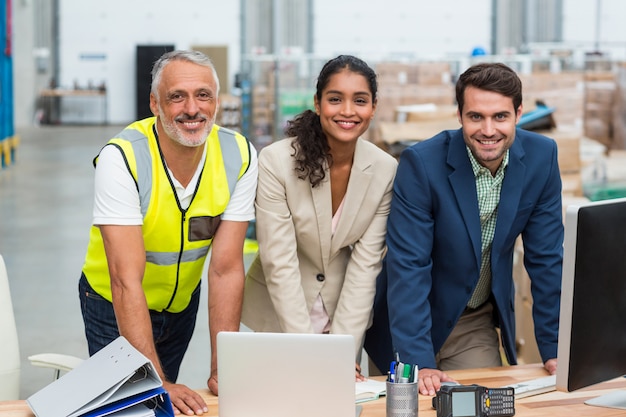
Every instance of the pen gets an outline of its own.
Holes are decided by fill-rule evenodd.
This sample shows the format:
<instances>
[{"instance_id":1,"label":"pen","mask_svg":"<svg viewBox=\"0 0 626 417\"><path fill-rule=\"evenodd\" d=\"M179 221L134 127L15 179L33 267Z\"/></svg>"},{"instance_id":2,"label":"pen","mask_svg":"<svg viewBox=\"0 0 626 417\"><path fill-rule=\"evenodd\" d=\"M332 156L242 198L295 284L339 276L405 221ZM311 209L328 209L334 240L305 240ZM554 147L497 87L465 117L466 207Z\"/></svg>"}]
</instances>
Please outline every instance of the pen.
<instances>
[{"instance_id":1,"label":"pen","mask_svg":"<svg viewBox=\"0 0 626 417\"><path fill-rule=\"evenodd\" d=\"M395 380L394 382L399 383L403 382L402 381L402 375L404 367L404 365L402 362L398 361L396 365Z\"/></svg>"},{"instance_id":2,"label":"pen","mask_svg":"<svg viewBox=\"0 0 626 417\"><path fill-rule=\"evenodd\" d=\"M410 376L412 367L412 365L408 364L403 364L402 372L402 376L400 377L399 378L398 382L403 383L408 383L409 381Z\"/></svg>"},{"instance_id":3,"label":"pen","mask_svg":"<svg viewBox=\"0 0 626 417\"><path fill-rule=\"evenodd\" d=\"M411 376L411 374L413 370L413 365L409 364L405 364L404 369L403 378L407 379L406 380L406 382L410 382Z\"/></svg>"},{"instance_id":4,"label":"pen","mask_svg":"<svg viewBox=\"0 0 626 417\"><path fill-rule=\"evenodd\" d=\"M392 361L390 365L389 376L389 381L393 383L395 382L396 368L396 360Z\"/></svg>"}]
</instances>

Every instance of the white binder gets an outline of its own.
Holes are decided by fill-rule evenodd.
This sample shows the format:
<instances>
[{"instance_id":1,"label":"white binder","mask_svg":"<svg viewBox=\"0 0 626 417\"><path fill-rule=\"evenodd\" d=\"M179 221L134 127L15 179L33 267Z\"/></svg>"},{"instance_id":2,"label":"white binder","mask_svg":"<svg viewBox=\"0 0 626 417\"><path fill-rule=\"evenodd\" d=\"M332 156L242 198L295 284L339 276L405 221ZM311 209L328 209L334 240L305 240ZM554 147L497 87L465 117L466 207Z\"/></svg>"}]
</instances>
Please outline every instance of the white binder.
<instances>
[{"instance_id":1,"label":"white binder","mask_svg":"<svg viewBox=\"0 0 626 417\"><path fill-rule=\"evenodd\" d=\"M28 398L27 403L37 417L86 417L109 416L114 417L132 415L166 417L174 415L169 396L162 386L162 382L150 360L134 348L124 337L121 336L75 368Z\"/></svg>"}]
</instances>

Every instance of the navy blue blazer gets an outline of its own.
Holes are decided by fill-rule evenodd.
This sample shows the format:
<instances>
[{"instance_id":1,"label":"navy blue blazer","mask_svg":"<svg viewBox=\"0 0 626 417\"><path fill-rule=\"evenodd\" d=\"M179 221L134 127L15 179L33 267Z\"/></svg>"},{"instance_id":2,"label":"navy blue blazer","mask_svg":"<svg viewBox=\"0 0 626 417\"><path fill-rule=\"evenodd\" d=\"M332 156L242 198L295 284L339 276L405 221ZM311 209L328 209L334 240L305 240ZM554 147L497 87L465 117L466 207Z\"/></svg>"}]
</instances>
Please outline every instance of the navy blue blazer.
<instances>
[{"instance_id":1,"label":"navy blue blazer","mask_svg":"<svg viewBox=\"0 0 626 417\"><path fill-rule=\"evenodd\" d=\"M403 150L396 177L387 234L388 251L383 269L378 278L373 324L368 331L365 347L372 360L384 372L396 350L403 362L418 364L420 368L436 368L435 356L455 326L473 292L478 280L481 261L481 232L475 179L460 128L455 131L445 131L430 139ZM508 362L516 365L514 301L515 290L512 275L514 244L521 233L524 246L524 264L531 279L535 335L543 362L557 356L558 327L561 283L563 234L561 184L555 140L517 128L502 187L491 257L492 279L492 294L496 321L501 330L502 341Z\"/></svg>"}]
</instances>

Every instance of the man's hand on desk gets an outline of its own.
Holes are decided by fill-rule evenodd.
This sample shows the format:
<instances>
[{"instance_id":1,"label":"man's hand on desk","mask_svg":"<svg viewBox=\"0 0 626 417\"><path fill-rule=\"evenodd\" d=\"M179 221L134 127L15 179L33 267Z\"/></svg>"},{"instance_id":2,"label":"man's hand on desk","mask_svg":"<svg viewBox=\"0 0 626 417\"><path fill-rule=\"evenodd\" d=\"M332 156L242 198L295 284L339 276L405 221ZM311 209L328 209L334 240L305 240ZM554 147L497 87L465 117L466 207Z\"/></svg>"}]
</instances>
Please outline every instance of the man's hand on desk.
<instances>
[{"instance_id":1,"label":"man's hand on desk","mask_svg":"<svg viewBox=\"0 0 626 417\"><path fill-rule=\"evenodd\" d=\"M544 365L544 368L552 375L556 374L557 366L557 360L556 358L552 358L552 359L547 360Z\"/></svg>"},{"instance_id":2,"label":"man's hand on desk","mask_svg":"<svg viewBox=\"0 0 626 417\"><path fill-rule=\"evenodd\" d=\"M175 384L168 382L164 382L163 386L169 395L176 414L197 415L201 415L208 412L208 408L200 395L186 386L181 384Z\"/></svg>"},{"instance_id":3,"label":"man's hand on desk","mask_svg":"<svg viewBox=\"0 0 626 417\"><path fill-rule=\"evenodd\" d=\"M209 389L213 394L217 396L218 394L218 385L217 372L216 370L212 372L210 377L207 382L207 385Z\"/></svg>"},{"instance_id":4,"label":"man's hand on desk","mask_svg":"<svg viewBox=\"0 0 626 417\"><path fill-rule=\"evenodd\" d=\"M442 370L425 368L418 371L418 387L420 394L434 396L441 386L441 382L457 382L446 374Z\"/></svg>"}]
</instances>

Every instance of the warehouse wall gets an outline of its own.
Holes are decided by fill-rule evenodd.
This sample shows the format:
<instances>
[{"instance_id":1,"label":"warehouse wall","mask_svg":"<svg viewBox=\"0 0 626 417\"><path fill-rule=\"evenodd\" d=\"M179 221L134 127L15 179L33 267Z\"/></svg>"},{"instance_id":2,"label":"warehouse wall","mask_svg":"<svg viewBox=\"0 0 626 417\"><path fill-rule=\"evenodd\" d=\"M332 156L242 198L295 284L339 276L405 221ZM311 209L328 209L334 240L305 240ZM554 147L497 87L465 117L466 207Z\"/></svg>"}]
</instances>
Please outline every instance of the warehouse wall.
<instances>
[{"instance_id":1,"label":"warehouse wall","mask_svg":"<svg viewBox=\"0 0 626 417\"><path fill-rule=\"evenodd\" d=\"M142 1L113 0L105 2L86 2L82 0L60 0L60 86L71 87L76 84L82 87L106 83L109 102L109 122L124 123L133 119L135 106L134 87L134 64L135 44L175 44L177 48L188 48L195 45L228 45L231 79L222 81L230 83L239 65L240 28L239 23L239 2L219 2L215 0L204 0L201 7L197 7L197 0L181 0L174 6L168 0ZM316 55L327 56L349 52L365 57L377 55L419 58L439 57L448 53L469 54L476 45L488 48L490 28L490 0L476 0L469 10L459 14L450 10L463 10L464 0L452 0L429 6L428 14L422 7L407 7L407 3L401 0L387 0L383 9L388 11L382 20L376 11L378 7L364 7L361 0L319 1L314 2L314 36L313 47ZM289 45L289 39L283 39L284 45Z\"/></svg>"},{"instance_id":2,"label":"warehouse wall","mask_svg":"<svg viewBox=\"0 0 626 417\"><path fill-rule=\"evenodd\" d=\"M471 2L471 8L466 0L448 0L436 2L407 2L403 0L377 0L367 2L367 6L360 0L344 0L338 1L320 0L314 2L314 51L319 56L332 56L342 52L350 52L368 59L377 60L394 56L401 58L426 59L435 59L456 54L469 55L474 47L481 46L488 51L490 44L491 18L491 0L476 0Z\"/></svg>"},{"instance_id":3,"label":"warehouse wall","mask_svg":"<svg viewBox=\"0 0 626 417\"><path fill-rule=\"evenodd\" d=\"M193 46L228 46L228 60L232 78L239 63L239 53L239 1L201 0L178 0L174 2L167 0L110 0L104 1L60 0L60 74L59 85L71 88L75 83L84 88L89 84L98 85L105 81L108 93L108 115L110 123L125 123L133 120L135 113L135 54L137 45L172 44L178 49L187 49ZM229 84L232 80L220 80Z\"/></svg>"},{"instance_id":4,"label":"warehouse wall","mask_svg":"<svg viewBox=\"0 0 626 417\"><path fill-rule=\"evenodd\" d=\"M58 0L60 4L60 85L70 87L76 82L80 85L105 81L109 92L109 122L124 123L133 119L135 106L134 87L134 53L136 44L174 43L177 48L188 48L195 45L227 45L229 49L229 66L230 80L221 80L232 84L234 74L240 69L240 1L196 0L180 0L176 2L165 0L112 0L108 1ZM353 53L372 60L393 57L415 59L432 59L444 56L467 56L476 45L489 49L492 19L491 0L477 0L469 3L465 0L443 0L439 2L406 2L402 0L371 0L365 3L360 0L314 0L313 5L313 51L316 55L330 57L339 53ZM563 36L565 41L591 45L599 36L599 41L614 48L616 54L626 54L626 31L620 19L626 14L626 3L622 0L601 0L600 30L596 31L596 1L563 0ZM32 124L36 92L42 87L35 74L34 9L38 0L15 0L14 4L15 82L16 126Z\"/></svg>"},{"instance_id":5,"label":"warehouse wall","mask_svg":"<svg viewBox=\"0 0 626 417\"><path fill-rule=\"evenodd\" d=\"M599 41L603 46L614 50L615 54L621 59L626 58L626 28L623 23L626 15L626 3L622 0L598 0L592 1L564 0L563 11L563 40L567 42L579 42L589 44Z\"/></svg>"}]
</instances>

